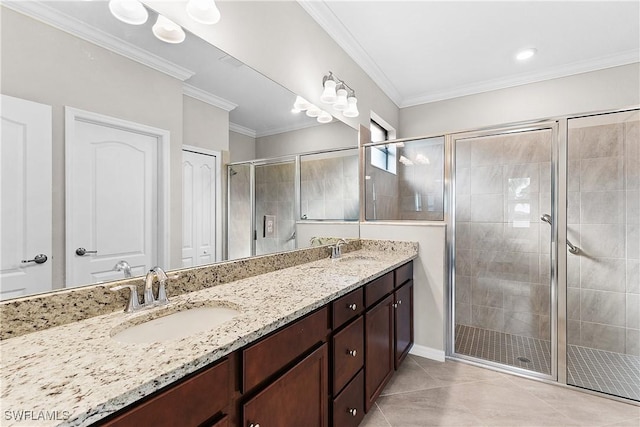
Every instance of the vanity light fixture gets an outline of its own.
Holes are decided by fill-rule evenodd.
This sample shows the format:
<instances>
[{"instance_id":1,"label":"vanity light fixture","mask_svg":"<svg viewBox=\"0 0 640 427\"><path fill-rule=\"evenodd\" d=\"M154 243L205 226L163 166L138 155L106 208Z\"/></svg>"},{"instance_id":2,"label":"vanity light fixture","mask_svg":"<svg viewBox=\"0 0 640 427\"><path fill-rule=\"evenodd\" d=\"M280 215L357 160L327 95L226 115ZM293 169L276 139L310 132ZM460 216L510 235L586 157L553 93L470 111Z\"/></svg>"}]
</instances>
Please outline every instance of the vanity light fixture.
<instances>
[{"instance_id":1,"label":"vanity light fixture","mask_svg":"<svg viewBox=\"0 0 640 427\"><path fill-rule=\"evenodd\" d=\"M526 60L532 57L537 53L537 49L533 48L529 48L521 50L517 53L516 58L517 60L522 61Z\"/></svg>"},{"instance_id":2,"label":"vanity light fixture","mask_svg":"<svg viewBox=\"0 0 640 427\"><path fill-rule=\"evenodd\" d=\"M159 14L156 23L153 25L152 30L153 34L160 40L168 43L177 44L183 42L185 39L186 35L183 29L179 25L165 17Z\"/></svg>"},{"instance_id":3,"label":"vanity light fixture","mask_svg":"<svg viewBox=\"0 0 640 427\"><path fill-rule=\"evenodd\" d=\"M198 23L212 25L210 24L215 24L219 21L221 16L214 0L189 0L186 6L186 9L188 16Z\"/></svg>"},{"instance_id":4,"label":"vanity light fixture","mask_svg":"<svg viewBox=\"0 0 640 427\"><path fill-rule=\"evenodd\" d=\"M357 99L355 95L355 91L344 82L335 76L330 70L328 74L324 76L322 81L323 87L323 92L320 98L323 103L331 104L336 111L341 111L345 117L351 118L360 116L357 107Z\"/></svg>"},{"instance_id":5,"label":"vanity light fixture","mask_svg":"<svg viewBox=\"0 0 640 427\"><path fill-rule=\"evenodd\" d=\"M108 4L109 9L113 16L119 20L128 24L135 25L142 25L148 20L148 12L141 2L137 0L110 0Z\"/></svg>"}]
</instances>

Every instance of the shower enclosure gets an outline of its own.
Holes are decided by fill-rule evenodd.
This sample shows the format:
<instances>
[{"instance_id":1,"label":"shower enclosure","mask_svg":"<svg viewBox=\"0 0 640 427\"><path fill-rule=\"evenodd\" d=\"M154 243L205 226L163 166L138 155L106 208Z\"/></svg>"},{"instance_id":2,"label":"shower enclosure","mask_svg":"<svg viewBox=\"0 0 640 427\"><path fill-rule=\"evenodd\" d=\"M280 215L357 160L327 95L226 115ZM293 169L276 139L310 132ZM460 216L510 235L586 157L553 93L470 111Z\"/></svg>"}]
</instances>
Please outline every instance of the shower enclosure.
<instances>
[{"instance_id":1,"label":"shower enclosure","mask_svg":"<svg viewBox=\"0 0 640 427\"><path fill-rule=\"evenodd\" d=\"M449 354L454 357L631 399L640 400L640 279L637 271L640 246L640 182L639 113L634 110L579 118L566 118L532 125L452 135L448 142L450 227L449 236L451 310Z\"/></svg>"}]
</instances>

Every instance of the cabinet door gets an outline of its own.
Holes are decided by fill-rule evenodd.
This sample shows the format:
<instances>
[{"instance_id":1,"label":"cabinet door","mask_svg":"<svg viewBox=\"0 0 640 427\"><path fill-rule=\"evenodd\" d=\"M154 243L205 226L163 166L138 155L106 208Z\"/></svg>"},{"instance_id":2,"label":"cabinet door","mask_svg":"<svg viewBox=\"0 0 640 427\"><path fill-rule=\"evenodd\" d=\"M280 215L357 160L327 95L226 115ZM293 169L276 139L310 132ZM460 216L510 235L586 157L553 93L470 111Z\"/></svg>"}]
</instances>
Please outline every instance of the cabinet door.
<instances>
[{"instance_id":1,"label":"cabinet door","mask_svg":"<svg viewBox=\"0 0 640 427\"><path fill-rule=\"evenodd\" d=\"M397 369L408 353L413 343L413 281L411 280L394 292L395 338L395 369Z\"/></svg>"},{"instance_id":2,"label":"cabinet door","mask_svg":"<svg viewBox=\"0 0 640 427\"><path fill-rule=\"evenodd\" d=\"M365 400L365 408L367 413L394 372L394 350L393 327L394 320L393 305L393 295L389 295L372 308L365 313L365 389L366 393Z\"/></svg>"},{"instance_id":3,"label":"cabinet door","mask_svg":"<svg viewBox=\"0 0 640 427\"><path fill-rule=\"evenodd\" d=\"M291 369L268 386L262 391L243 405L243 427L253 426L302 427L328 427L328 347L325 343Z\"/></svg>"}]
</instances>

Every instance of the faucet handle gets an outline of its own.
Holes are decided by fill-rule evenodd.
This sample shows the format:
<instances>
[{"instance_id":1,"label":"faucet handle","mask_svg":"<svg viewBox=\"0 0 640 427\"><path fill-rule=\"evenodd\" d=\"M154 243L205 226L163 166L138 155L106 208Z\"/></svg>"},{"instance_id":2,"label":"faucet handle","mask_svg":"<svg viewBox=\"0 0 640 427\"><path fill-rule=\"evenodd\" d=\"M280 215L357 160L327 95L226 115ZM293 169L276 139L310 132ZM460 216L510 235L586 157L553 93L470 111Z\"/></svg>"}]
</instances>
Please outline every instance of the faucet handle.
<instances>
[{"instance_id":1,"label":"faucet handle","mask_svg":"<svg viewBox=\"0 0 640 427\"><path fill-rule=\"evenodd\" d=\"M169 300L166 294L166 290L165 286L167 281L170 279L176 279L180 277L180 274L166 275L165 273L164 277L159 279L159 283L158 296L156 302L157 304L162 305L168 304Z\"/></svg>"},{"instance_id":2,"label":"faucet handle","mask_svg":"<svg viewBox=\"0 0 640 427\"><path fill-rule=\"evenodd\" d=\"M127 314L138 310L141 306L138 298L137 287L134 285L119 285L111 288L110 287L110 291L115 292L127 288L130 290L130 293L127 305L124 310Z\"/></svg>"}]
</instances>

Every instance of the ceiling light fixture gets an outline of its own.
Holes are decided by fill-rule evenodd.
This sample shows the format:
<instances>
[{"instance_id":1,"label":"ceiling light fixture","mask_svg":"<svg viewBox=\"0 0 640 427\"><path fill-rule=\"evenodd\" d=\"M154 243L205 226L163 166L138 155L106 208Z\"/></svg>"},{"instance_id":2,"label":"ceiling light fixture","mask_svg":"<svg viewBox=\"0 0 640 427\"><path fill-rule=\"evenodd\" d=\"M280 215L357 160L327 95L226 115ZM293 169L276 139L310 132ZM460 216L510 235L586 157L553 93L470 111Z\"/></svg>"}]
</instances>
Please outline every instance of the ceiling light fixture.
<instances>
[{"instance_id":1,"label":"ceiling light fixture","mask_svg":"<svg viewBox=\"0 0 640 427\"><path fill-rule=\"evenodd\" d=\"M128 24L135 25L142 25L148 20L148 12L141 2L137 0L110 0L108 4L109 9L113 16L119 20Z\"/></svg>"},{"instance_id":2,"label":"ceiling light fixture","mask_svg":"<svg viewBox=\"0 0 640 427\"><path fill-rule=\"evenodd\" d=\"M221 15L216 5L214 0L189 0L186 6L187 14L195 21L202 24L206 24L210 25L219 22Z\"/></svg>"},{"instance_id":3,"label":"ceiling light fixture","mask_svg":"<svg viewBox=\"0 0 640 427\"><path fill-rule=\"evenodd\" d=\"M528 49L524 49L517 53L516 58L517 60L522 61L526 60L532 57L536 54L537 50L534 48L526 48Z\"/></svg>"},{"instance_id":4,"label":"ceiling light fixture","mask_svg":"<svg viewBox=\"0 0 640 427\"><path fill-rule=\"evenodd\" d=\"M322 102L332 105L335 110L342 112L343 116L351 118L360 116L357 107L357 99L355 95L355 91L344 82L335 76L330 70L328 74L324 76L322 82L323 88L323 92L320 98Z\"/></svg>"},{"instance_id":5,"label":"ceiling light fixture","mask_svg":"<svg viewBox=\"0 0 640 427\"><path fill-rule=\"evenodd\" d=\"M159 14L156 23L153 25L152 30L153 34L160 40L168 43L175 44L182 43L185 39L186 35L183 29L179 25L165 17Z\"/></svg>"}]
</instances>

